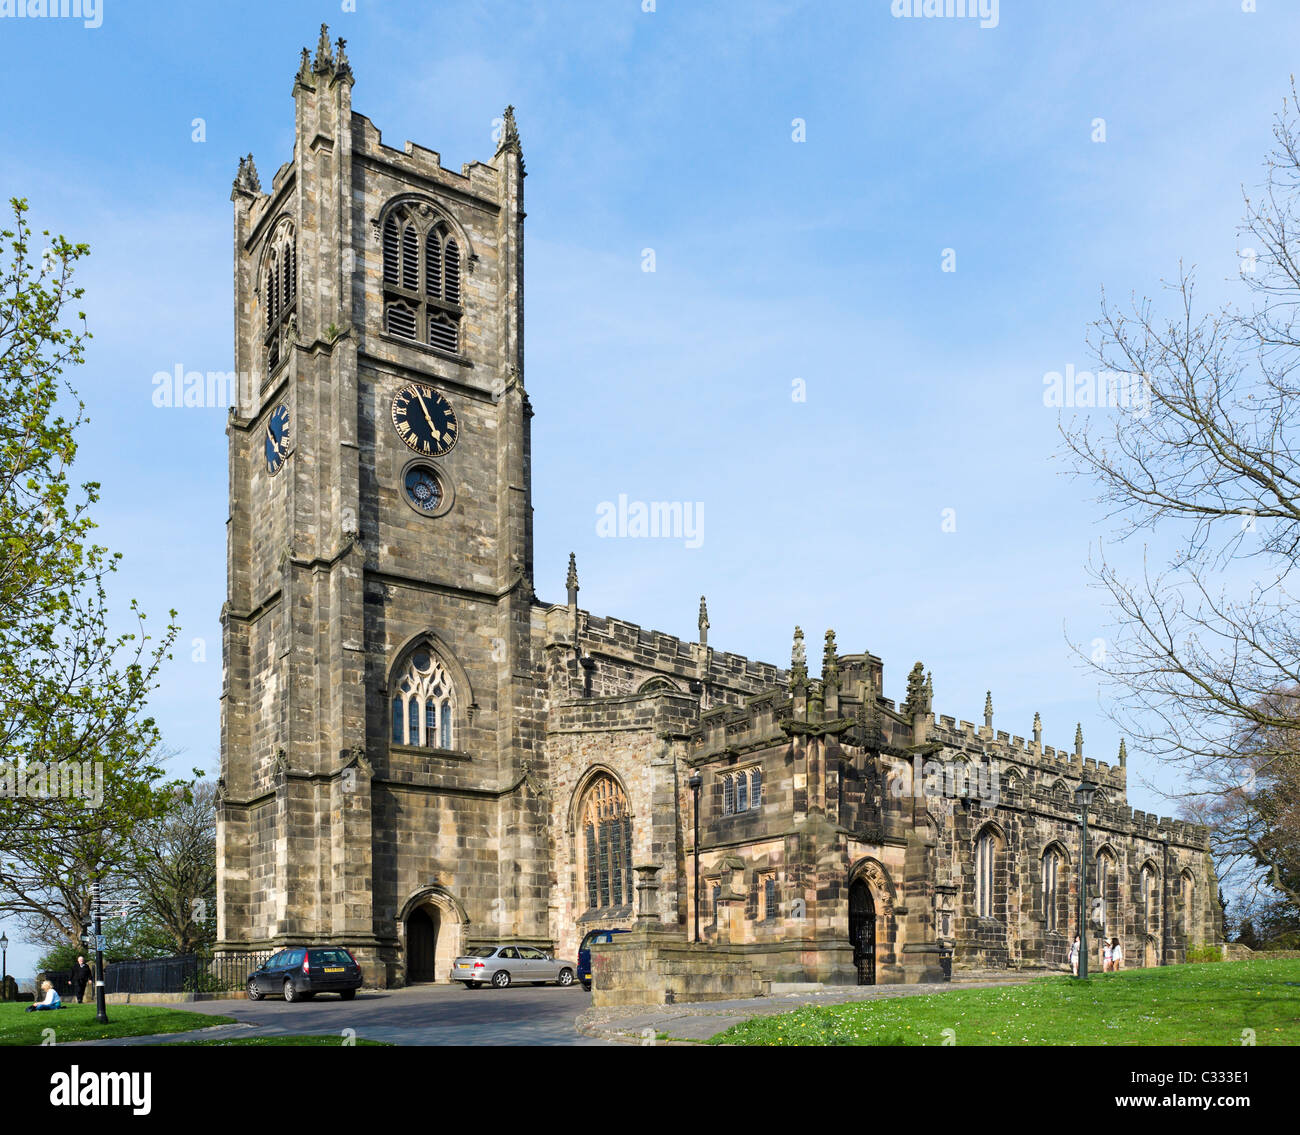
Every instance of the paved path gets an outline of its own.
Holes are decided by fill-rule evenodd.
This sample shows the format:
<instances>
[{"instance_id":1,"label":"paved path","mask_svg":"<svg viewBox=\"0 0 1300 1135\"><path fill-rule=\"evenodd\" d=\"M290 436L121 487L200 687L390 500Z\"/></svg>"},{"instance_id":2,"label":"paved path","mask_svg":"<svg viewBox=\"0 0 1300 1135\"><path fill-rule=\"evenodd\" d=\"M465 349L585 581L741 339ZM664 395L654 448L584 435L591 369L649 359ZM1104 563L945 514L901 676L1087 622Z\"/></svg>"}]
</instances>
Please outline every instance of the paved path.
<instances>
[{"instance_id":1,"label":"paved path","mask_svg":"<svg viewBox=\"0 0 1300 1135\"><path fill-rule=\"evenodd\" d=\"M421 985L397 990L360 992L351 1003L327 994L311 1001L289 1004L278 998L260 1001L230 1000L187 1003L176 1007L210 1015L235 1017L238 1024L189 1033L85 1042L96 1045L147 1045L165 1042L279 1035L334 1034L344 1037L346 1028L354 1030L357 1038L403 1045L456 1045L511 1046L596 1045L610 1043L602 1038L577 1033L575 1019L590 1005L591 996L576 985L566 989L552 986L468 990L459 985Z\"/></svg>"},{"instance_id":2,"label":"paved path","mask_svg":"<svg viewBox=\"0 0 1300 1135\"><path fill-rule=\"evenodd\" d=\"M424 985L389 991L361 991L351 1003L325 994L317 1000L289 1004L280 999L211 1001L185 1004L177 1007L209 1015L235 1017L237 1023L187 1033L81 1042L90 1045L146 1045L178 1041L309 1034L345 1036L350 1028L357 1038L411 1046L469 1045L480 1046L542 1046L664 1043L654 1039L662 1034L679 1041L703 1041L743 1020L788 1012L805 1005L826 1005L909 996L943 994L954 990L1020 984L1036 976L959 981L952 984L897 985L838 988L762 998L627 1009L592 1009L591 996L576 985L567 989L549 986L467 990L459 985Z\"/></svg>"},{"instance_id":3,"label":"paved path","mask_svg":"<svg viewBox=\"0 0 1300 1135\"><path fill-rule=\"evenodd\" d=\"M910 996L943 994L962 989L998 987L1024 983L1045 975L1038 973L1031 976L966 981L938 984L905 984L878 986L841 987L818 992L800 993L762 998L625 1009L589 1009L579 1018L578 1027L584 1034L622 1043L650 1044L660 1033L677 1040L700 1041L708 1039L731 1026L752 1018L789 1012L806 1005L830 1005Z\"/></svg>"}]
</instances>

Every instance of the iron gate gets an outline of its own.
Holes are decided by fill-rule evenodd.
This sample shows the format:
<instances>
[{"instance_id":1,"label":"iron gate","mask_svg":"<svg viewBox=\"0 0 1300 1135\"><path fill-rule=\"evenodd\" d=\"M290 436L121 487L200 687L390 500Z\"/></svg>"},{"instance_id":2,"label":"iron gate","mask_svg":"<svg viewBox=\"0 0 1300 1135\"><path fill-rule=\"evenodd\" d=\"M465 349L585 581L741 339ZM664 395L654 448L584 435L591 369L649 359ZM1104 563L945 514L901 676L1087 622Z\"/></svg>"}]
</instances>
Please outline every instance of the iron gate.
<instances>
[{"instance_id":1,"label":"iron gate","mask_svg":"<svg viewBox=\"0 0 1300 1135\"><path fill-rule=\"evenodd\" d=\"M849 896L849 930L859 985L875 985L875 917L874 904L869 887L860 879L851 886Z\"/></svg>"}]
</instances>

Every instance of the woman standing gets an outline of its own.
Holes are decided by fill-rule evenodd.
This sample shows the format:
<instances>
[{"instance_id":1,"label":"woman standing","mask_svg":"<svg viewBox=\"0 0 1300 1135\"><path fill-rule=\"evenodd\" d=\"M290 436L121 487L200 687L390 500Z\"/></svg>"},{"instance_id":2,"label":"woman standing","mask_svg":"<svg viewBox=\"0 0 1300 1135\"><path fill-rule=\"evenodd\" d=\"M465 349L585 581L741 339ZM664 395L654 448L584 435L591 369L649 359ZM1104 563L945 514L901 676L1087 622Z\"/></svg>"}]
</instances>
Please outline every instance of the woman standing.
<instances>
[{"instance_id":1,"label":"woman standing","mask_svg":"<svg viewBox=\"0 0 1300 1135\"><path fill-rule=\"evenodd\" d=\"M1076 933L1069 949L1069 960L1073 976L1078 976L1079 962L1080 936Z\"/></svg>"}]
</instances>

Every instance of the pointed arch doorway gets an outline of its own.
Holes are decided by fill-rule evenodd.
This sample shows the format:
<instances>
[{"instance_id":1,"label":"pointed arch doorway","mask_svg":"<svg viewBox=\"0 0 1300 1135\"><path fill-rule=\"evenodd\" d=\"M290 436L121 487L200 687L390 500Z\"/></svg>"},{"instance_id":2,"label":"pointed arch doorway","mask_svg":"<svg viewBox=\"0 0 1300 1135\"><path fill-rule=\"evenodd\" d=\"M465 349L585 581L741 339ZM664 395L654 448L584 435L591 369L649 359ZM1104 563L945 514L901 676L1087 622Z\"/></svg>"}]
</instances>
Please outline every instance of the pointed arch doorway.
<instances>
[{"instance_id":1,"label":"pointed arch doorway","mask_svg":"<svg viewBox=\"0 0 1300 1135\"><path fill-rule=\"evenodd\" d=\"M408 982L432 982L437 980L437 952L439 933L441 926L441 915L436 906L428 904L418 907L408 916L406 929L407 977Z\"/></svg>"},{"instance_id":2,"label":"pointed arch doorway","mask_svg":"<svg viewBox=\"0 0 1300 1135\"><path fill-rule=\"evenodd\" d=\"M876 984L875 971L875 904L869 887L863 879L859 878L851 885L849 893L849 937L852 945L858 985L872 985Z\"/></svg>"}]
</instances>

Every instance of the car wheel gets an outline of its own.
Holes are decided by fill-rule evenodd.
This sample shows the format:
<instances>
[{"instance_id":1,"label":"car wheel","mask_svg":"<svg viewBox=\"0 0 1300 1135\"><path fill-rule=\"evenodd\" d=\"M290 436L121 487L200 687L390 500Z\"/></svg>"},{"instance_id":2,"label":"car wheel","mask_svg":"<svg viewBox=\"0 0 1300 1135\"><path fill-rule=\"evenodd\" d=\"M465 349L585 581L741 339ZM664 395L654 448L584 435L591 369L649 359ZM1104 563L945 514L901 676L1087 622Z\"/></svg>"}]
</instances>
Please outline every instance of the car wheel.
<instances>
[{"instance_id":1,"label":"car wheel","mask_svg":"<svg viewBox=\"0 0 1300 1135\"><path fill-rule=\"evenodd\" d=\"M247 984L247 996L250 1001L259 1001L263 995L254 980L250 979Z\"/></svg>"},{"instance_id":2,"label":"car wheel","mask_svg":"<svg viewBox=\"0 0 1300 1135\"><path fill-rule=\"evenodd\" d=\"M294 986L291 979L286 979L283 988L284 998L286 1002L296 1002L301 998Z\"/></svg>"},{"instance_id":3,"label":"car wheel","mask_svg":"<svg viewBox=\"0 0 1300 1135\"><path fill-rule=\"evenodd\" d=\"M560 986L566 987L572 984L574 979L573 972L566 968L561 970L558 976L557 981Z\"/></svg>"},{"instance_id":4,"label":"car wheel","mask_svg":"<svg viewBox=\"0 0 1300 1135\"><path fill-rule=\"evenodd\" d=\"M592 987L590 982L584 981L581 983L584 991L590 992Z\"/></svg>"},{"instance_id":5,"label":"car wheel","mask_svg":"<svg viewBox=\"0 0 1300 1135\"><path fill-rule=\"evenodd\" d=\"M496 971L491 980L494 987L501 989L507 988L511 983L511 976L506 970Z\"/></svg>"},{"instance_id":6,"label":"car wheel","mask_svg":"<svg viewBox=\"0 0 1300 1135\"><path fill-rule=\"evenodd\" d=\"M340 992L341 999L345 1001L350 1001L354 999L356 993L356 989L348 989Z\"/></svg>"}]
</instances>

